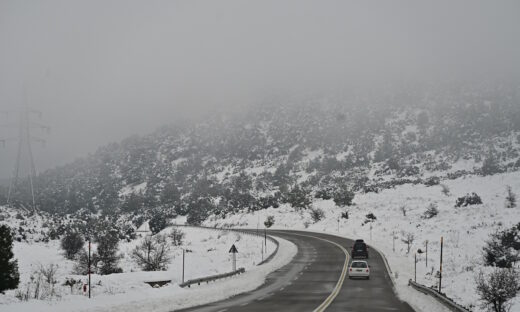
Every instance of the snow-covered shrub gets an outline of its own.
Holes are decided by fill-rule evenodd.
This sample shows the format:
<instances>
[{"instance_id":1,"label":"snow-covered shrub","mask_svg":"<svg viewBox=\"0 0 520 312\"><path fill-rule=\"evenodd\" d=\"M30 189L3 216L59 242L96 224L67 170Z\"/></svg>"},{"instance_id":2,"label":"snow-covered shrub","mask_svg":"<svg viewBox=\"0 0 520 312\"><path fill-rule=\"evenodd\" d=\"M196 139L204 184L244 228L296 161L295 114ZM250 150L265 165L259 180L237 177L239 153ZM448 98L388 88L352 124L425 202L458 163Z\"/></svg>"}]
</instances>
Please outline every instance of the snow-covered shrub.
<instances>
[{"instance_id":1,"label":"snow-covered shrub","mask_svg":"<svg viewBox=\"0 0 520 312\"><path fill-rule=\"evenodd\" d=\"M482 308L486 308L491 311L500 312L510 311L510 305L509 301L514 298L515 298L520 289L520 278L516 270L512 269L495 268L491 273L487 274L480 272L475 279L476 285L476 290L482 302Z\"/></svg>"},{"instance_id":2,"label":"snow-covered shrub","mask_svg":"<svg viewBox=\"0 0 520 312\"><path fill-rule=\"evenodd\" d=\"M482 201L479 195L473 192L474 193L468 194L465 195L465 196L457 198L456 202L455 207L465 207L469 205L475 205L482 204Z\"/></svg>"},{"instance_id":3,"label":"snow-covered shrub","mask_svg":"<svg viewBox=\"0 0 520 312\"><path fill-rule=\"evenodd\" d=\"M325 188L326 189L321 189L317 190L314 196L316 198L320 198L326 200L332 199L333 195L332 193L333 193L331 189Z\"/></svg>"},{"instance_id":4,"label":"snow-covered shrub","mask_svg":"<svg viewBox=\"0 0 520 312\"><path fill-rule=\"evenodd\" d=\"M81 279L75 280L77 279L71 278L66 278L65 282L61 285L65 286L69 286L71 291L71 294L73 294L74 286L79 285L81 287L82 282ZM78 288L77 286L76 288Z\"/></svg>"},{"instance_id":5,"label":"snow-covered shrub","mask_svg":"<svg viewBox=\"0 0 520 312\"><path fill-rule=\"evenodd\" d=\"M516 262L520 261L520 223L511 228L492 234L483 249L484 253L484 263L489 266L494 266L502 268L511 268Z\"/></svg>"},{"instance_id":6,"label":"snow-covered shrub","mask_svg":"<svg viewBox=\"0 0 520 312\"><path fill-rule=\"evenodd\" d=\"M65 252L65 257L68 259L73 259L78 252L83 248L84 242L83 238L81 234L75 231L68 231L63 237L61 241L61 246L62 248Z\"/></svg>"},{"instance_id":7,"label":"snow-covered shrub","mask_svg":"<svg viewBox=\"0 0 520 312\"><path fill-rule=\"evenodd\" d=\"M365 217L365 219L363 223L364 224L370 223L375 221L376 219L377 221L377 217L372 213L368 213Z\"/></svg>"},{"instance_id":8,"label":"snow-covered shrub","mask_svg":"<svg viewBox=\"0 0 520 312\"><path fill-rule=\"evenodd\" d=\"M436 204L435 203L431 203L426 210L423 215L423 218L428 219L430 219L438 215L438 211L439 212Z\"/></svg>"},{"instance_id":9,"label":"snow-covered shrub","mask_svg":"<svg viewBox=\"0 0 520 312\"><path fill-rule=\"evenodd\" d=\"M274 226L275 220L274 216L270 215L271 216L267 216L266 220L264 221L264 225L268 228L270 228L273 224Z\"/></svg>"},{"instance_id":10,"label":"snow-covered shrub","mask_svg":"<svg viewBox=\"0 0 520 312\"><path fill-rule=\"evenodd\" d=\"M340 207L349 206L351 206L354 198L355 194L345 186L343 186L339 188L339 189L335 191L333 195L333 199L336 205Z\"/></svg>"},{"instance_id":11,"label":"snow-covered shrub","mask_svg":"<svg viewBox=\"0 0 520 312\"><path fill-rule=\"evenodd\" d=\"M512 190L511 186L507 186L507 193L508 193L506 198L505 205L506 208L515 208L516 206L516 194L513 193Z\"/></svg>"},{"instance_id":12,"label":"snow-covered shrub","mask_svg":"<svg viewBox=\"0 0 520 312\"><path fill-rule=\"evenodd\" d=\"M432 186L439 185L440 183L440 178L436 176L432 176L432 177L427 178L425 182L424 181L424 185L428 186Z\"/></svg>"},{"instance_id":13,"label":"snow-covered shrub","mask_svg":"<svg viewBox=\"0 0 520 312\"><path fill-rule=\"evenodd\" d=\"M183 241L185 234L184 232L177 228L173 228L169 235L170 239L172 240L172 244L175 246L179 246L183 244Z\"/></svg>"},{"instance_id":14,"label":"snow-covered shrub","mask_svg":"<svg viewBox=\"0 0 520 312\"><path fill-rule=\"evenodd\" d=\"M285 198L285 202L290 204L292 207L300 209L305 209L309 207L312 202L310 196L310 192L307 190L303 188L296 185L286 194Z\"/></svg>"},{"instance_id":15,"label":"snow-covered shrub","mask_svg":"<svg viewBox=\"0 0 520 312\"><path fill-rule=\"evenodd\" d=\"M147 236L140 245L136 246L136 247L132 252L131 256L141 268L145 271L155 271L166 270L170 259L170 254L169 256L170 249L168 244L164 236L160 235L156 235L152 237Z\"/></svg>"},{"instance_id":16,"label":"snow-covered shrub","mask_svg":"<svg viewBox=\"0 0 520 312\"><path fill-rule=\"evenodd\" d=\"M323 210L319 208L314 208L310 210L310 214L312 219L314 222L315 223L321 220L325 217L325 214Z\"/></svg>"}]
</instances>

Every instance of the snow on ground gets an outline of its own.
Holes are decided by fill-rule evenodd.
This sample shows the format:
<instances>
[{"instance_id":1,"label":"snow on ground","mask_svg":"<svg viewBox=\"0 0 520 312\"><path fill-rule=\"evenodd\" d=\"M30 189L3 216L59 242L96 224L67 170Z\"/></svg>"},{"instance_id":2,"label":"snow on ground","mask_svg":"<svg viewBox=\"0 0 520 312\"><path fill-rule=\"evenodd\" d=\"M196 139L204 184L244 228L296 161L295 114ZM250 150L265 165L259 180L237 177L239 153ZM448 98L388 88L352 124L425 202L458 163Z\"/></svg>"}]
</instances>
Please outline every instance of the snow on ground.
<instances>
[{"instance_id":1,"label":"snow on ground","mask_svg":"<svg viewBox=\"0 0 520 312\"><path fill-rule=\"evenodd\" d=\"M426 266L425 254L418 255L417 274L417 281L428 286L437 285L439 280L434 276L439 269L440 237L444 236L443 273L442 290L460 304L472 307L474 311L480 311L474 279L478 272L483 269L482 256L482 248L491 233L499 229L508 228L520 222L520 207L510 209L505 208L506 186L510 185L515 193L520 194L520 172L514 172L485 177L475 176L464 177L454 180L446 180L440 182L449 187L451 195L442 195L441 186L430 186L408 184L376 193L356 194L355 205L347 208L338 208L332 200L315 200L312 206L322 209L327 217L314 224L308 211L298 211L285 204L276 209L271 208L253 213L232 215L225 219L209 219L208 225L244 227L253 227L265 220L268 215L274 216L275 220L274 228L304 229L336 233L352 238L362 238L382 251L387 257L393 272L399 296L423 311L430 311L431 299L407 287L408 280L414 278L414 254L419 248L425 251L425 241L428 240L428 266ZM483 204L479 205L455 208L456 198L475 192L482 198ZM430 220L422 218L424 212L432 202L438 206L439 214ZM401 241L405 233L412 233L415 239L408 254L406 244ZM363 225L366 214L373 212L378 219L372 224L372 231L369 224ZM512 310L520 310L520 298L516 297ZM349 219L339 218L344 210L349 210ZM403 216L400 206L405 206L407 216Z\"/></svg>"},{"instance_id":2,"label":"snow on ground","mask_svg":"<svg viewBox=\"0 0 520 312\"><path fill-rule=\"evenodd\" d=\"M121 197L127 196L131 194L136 194L141 193L145 190L147 186L147 182L145 182L135 185L129 185L125 186L120 190L119 195Z\"/></svg>"},{"instance_id":3,"label":"snow on ground","mask_svg":"<svg viewBox=\"0 0 520 312\"><path fill-rule=\"evenodd\" d=\"M21 281L19 289L24 290L32 272L41 265L58 264L57 283L55 288L59 298L48 301L38 300L20 301L16 299L14 290L7 291L5 295L0 295L0 311L114 311L167 311L223 299L242 292L254 289L262 284L266 275L289 262L296 253L296 248L292 243L279 239L282 248L270 263L259 266L255 265L262 260L261 248L264 241L262 237L227 231L213 230L189 227L180 227L186 236L184 240L185 258L185 280L232 271L231 257L228 251L233 243L239 251L237 255L237 267L245 267L246 274L209 284L183 289L178 286L182 278L182 251L181 247L172 247L171 255L172 259L167 271L151 272L142 272L129 255L135 246L141 242L142 238L129 242L120 242L119 253L123 255L120 264L125 273L106 275L92 275L92 299L88 299L81 291L81 286L74 287L72 294L70 287L62 285L67 277L88 281L85 276L71 275L75 262L65 259L59 246L59 241L51 241L47 243L21 243L15 242L13 251L19 262ZM172 284L157 289L151 287L144 281L164 280L172 279ZM275 244L268 241L265 257L275 251ZM161 234L167 234L172 228L167 228Z\"/></svg>"}]
</instances>

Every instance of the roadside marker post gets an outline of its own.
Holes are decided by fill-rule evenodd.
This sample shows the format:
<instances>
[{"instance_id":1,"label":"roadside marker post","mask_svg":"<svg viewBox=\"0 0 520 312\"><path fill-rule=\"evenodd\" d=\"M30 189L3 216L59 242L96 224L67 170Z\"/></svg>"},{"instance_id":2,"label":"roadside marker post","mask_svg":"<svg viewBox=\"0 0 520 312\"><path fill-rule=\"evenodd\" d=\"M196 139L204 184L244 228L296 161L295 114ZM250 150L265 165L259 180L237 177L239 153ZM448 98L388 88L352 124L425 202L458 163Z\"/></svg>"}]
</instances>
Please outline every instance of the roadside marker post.
<instances>
[{"instance_id":1,"label":"roadside marker post","mask_svg":"<svg viewBox=\"0 0 520 312\"><path fill-rule=\"evenodd\" d=\"M238 251L234 244L230 247L229 253L232 253L232 270L233 272L236 271L236 253L238 253Z\"/></svg>"},{"instance_id":2,"label":"roadside marker post","mask_svg":"<svg viewBox=\"0 0 520 312\"><path fill-rule=\"evenodd\" d=\"M182 249L182 283L184 283L185 275L185 249Z\"/></svg>"},{"instance_id":3,"label":"roadside marker post","mask_svg":"<svg viewBox=\"0 0 520 312\"><path fill-rule=\"evenodd\" d=\"M438 292L441 293L442 281L442 273L443 255L443 238L441 235L440 253L440 263L439 280L439 285Z\"/></svg>"}]
</instances>

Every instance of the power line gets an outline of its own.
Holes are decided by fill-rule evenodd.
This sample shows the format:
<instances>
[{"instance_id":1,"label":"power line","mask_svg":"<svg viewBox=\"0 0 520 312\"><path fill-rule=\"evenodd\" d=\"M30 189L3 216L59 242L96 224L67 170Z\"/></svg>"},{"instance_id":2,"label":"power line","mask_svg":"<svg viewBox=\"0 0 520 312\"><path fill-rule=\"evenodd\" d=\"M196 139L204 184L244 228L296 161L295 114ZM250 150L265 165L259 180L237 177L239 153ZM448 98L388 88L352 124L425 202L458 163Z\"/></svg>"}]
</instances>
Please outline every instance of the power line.
<instances>
[{"instance_id":1,"label":"power line","mask_svg":"<svg viewBox=\"0 0 520 312\"><path fill-rule=\"evenodd\" d=\"M36 205L34 187L34 178L36 175L36 169L33 152L32 145L33 142L45 144L45 140L34 136L31 134L31 130L36 129L40 129L48 132L50 128L43 124L36 121L35 116L39 121L42 116L42 112L31 109L27 108L20 110L5 111L1 112L8 117L13 114L18 115L18 122L11 124L5 124L4 127L18 128L18 136L11 138L0 138L0 142L5 146L7 141L18 141L16 161L12 177L10 182L7 199L7 205L11 203L14 192L18 185L18 181L20 177L20 170L24 146L28 154L30 168L29 175L29 179L33 210L36 210Z\"/></svg>"}]
</instances>

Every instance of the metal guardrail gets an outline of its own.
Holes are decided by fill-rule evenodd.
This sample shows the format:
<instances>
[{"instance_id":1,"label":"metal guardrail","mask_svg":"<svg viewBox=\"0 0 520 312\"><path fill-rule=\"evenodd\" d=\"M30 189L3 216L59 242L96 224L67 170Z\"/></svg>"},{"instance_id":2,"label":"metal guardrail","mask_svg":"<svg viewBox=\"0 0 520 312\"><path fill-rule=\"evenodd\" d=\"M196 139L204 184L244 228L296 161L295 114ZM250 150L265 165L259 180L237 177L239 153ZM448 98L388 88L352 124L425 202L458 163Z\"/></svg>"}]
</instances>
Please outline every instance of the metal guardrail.
<instances>
[{"instance_id":1,"label":"metal guardrail","mask_svg":"<svg viewBox=\"0 0 520 312\"><path fill-rule=\"evenodd\" d=\"M190 280L179 284L180 287L189 287L194 284L199 284L204 282L208 283L216 280L229 277L240 274L245 272L245 268L239 268L238 270L231 272L209 276ZM252 231L248 231L237 229L225 228L207 227L203 226L181 225L173 225L173 226L182 227L189 227L202 228L210 230L221 231L231 231L240 233L248 235L253 235L261 237L265 236L262 234L256 233ZM257 266L264 264L272 260L277 253L279 248L279 242L275 239L270 236L265 237L276 245L275 250L264 260L257 264ZM171 280L164 280L160 281L154 281L144 282L153 287L160 287L171 282Z\"/></svg>"},{"instance_id":2,"label":"metal guardrail","mask_svg":"<svg viewBox=\"0 0 520 312\"><path fill-rule=\"evenodd\" d=\"M409 282L409 286L425 294L432 296L442 304L452 311L457 312L470 312L472 311L458 304L450 298L444 294L439 292L435 289L425 286L415 282L410 279Z\"/></svg>"},{"instance_id":3,"label":"metal guardrail","mask_svg":"<svg viewBox=\"0 0 520 312\"><path fill-rule=\"evenodd\" d=\"M211 281L213 281L225 278L244 273L246 269L242 268L239 268L238 270L226 273L209 276L190 280L187 281L179 284L179 286L183 288L187 286L188 287L189 287L194 284L200 285L200 284L204 282L208 283Z\"/></svg>"}]
</instances>

